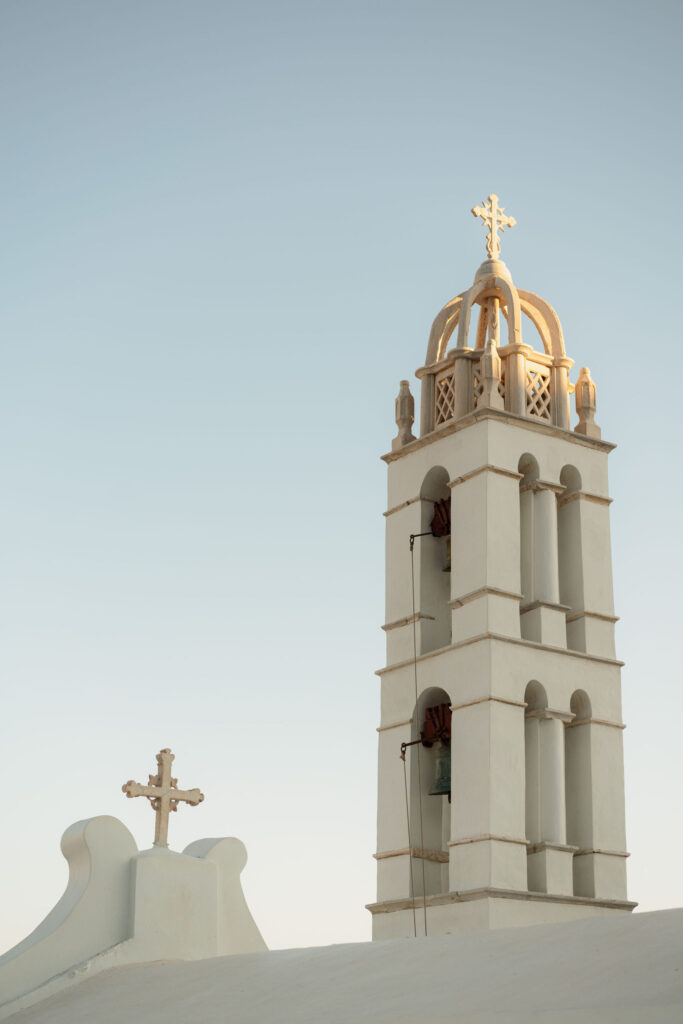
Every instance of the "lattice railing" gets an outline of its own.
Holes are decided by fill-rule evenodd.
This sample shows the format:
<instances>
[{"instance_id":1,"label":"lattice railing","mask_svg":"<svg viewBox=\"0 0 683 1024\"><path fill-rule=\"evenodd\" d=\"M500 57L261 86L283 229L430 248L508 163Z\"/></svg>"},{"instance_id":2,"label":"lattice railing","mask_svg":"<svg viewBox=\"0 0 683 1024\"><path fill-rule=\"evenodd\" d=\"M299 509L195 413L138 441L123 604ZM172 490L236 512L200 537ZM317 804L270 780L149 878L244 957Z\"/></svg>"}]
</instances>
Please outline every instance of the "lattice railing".
<instances>
[{"instance_id":1,"label":"lattice railing","mask_svg":"<svg viewBox=\"0 0 683 1024\"><path fill-rule=\"evenodd\" d=\"M435 382L435 417L434 421L435 427L453 418L455 410L455 389L453 368L451 367L437 376Z\"/></svg>"},{"instance_id":2,"label":"lattice railing","mask_svg":"<svg viewBox=\"0 0 683 1024\"><path fill-rule=\"evenodd\" d=\"M477 405L477 402L484 390L484 381L480 374L478 369L473 369L472 376L472 404L475 409Z\"/></svg>"},{"instance_id":3,"label":"lattice railing","mask_svg":"<svg viewBox=\"0 0 683 1024\"><path fill-rule=\"evenodd\" d=\"M549 368L537 363L527 361L526 370L526 407L527 415L549 420L551 419L551 373Z\"/></svg>"}]
</instances>

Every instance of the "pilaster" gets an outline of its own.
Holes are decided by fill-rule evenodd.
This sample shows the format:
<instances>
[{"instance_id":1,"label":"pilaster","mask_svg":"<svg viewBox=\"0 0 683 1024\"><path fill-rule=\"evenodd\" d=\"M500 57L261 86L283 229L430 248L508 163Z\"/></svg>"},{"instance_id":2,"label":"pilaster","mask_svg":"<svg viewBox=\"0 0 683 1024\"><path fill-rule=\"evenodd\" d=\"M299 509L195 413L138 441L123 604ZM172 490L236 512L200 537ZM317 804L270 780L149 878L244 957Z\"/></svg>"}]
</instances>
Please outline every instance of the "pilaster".
<instances>
[{"instance_id":1,"label":"pilaster","mask_svg":"<svg viewBox=\"0 0 683 1024\"><path fill-rule=\"evenodd\" d=\"M452 574L451 578L452 640L456 642L488 632L519 637L520 566L519 557L519 474L493 465L485 465L472 472L453 480L451 486L452 522L457 524L452 535Z\"/></svg>"},{"instance_id":2,"label":"pilaster","mask_svg":"<svg viewBox=\"0 0 683 1024\"><path fill-rule=\"evenodd\" d=\"M571 720L572 715L553 709L528 710L525 717L527 812L526 816L527 836L529 840L528 857L528 887L532 891L569 895L573 894L573 874L572 859L576 847L567 845L565 789L565 762L564 723Z\"/></svg>"},{"instance_id":3,"label":"pilaster","mask_svg":"<svg viewBox=\"0 0 683 1024\"><path fill-rule=\"evenodd\" d=\"M558 512L565 543L561 546L559 554L562 578L566 582L561 599L569 606L567 618L567 643L571 648L610 657L615 657L614 625L617 620L614 614L609 513L610 499L581 490L560 498Z\"/></svg>"},{"instance_id":4,"label":"pilaster","mask_svg":"<svg viewBox=\"0 0 683 1024\"><path fill-rule=\"evenodd\" d=\"M516 343L504 347L499 350L501 357L505 359L506 369L506 409L518 416L525 416L527 403L526 378L526 361L532 351L530 347L524 344Z\"/></svg>"},{"instance_id":5,"label":"pilaster","mask_svg":"<svg viewBox=\"0 0 683 1024\"><path fill-rule=\"evenodd\" d=\"M562 489L557 485L539 480L521 491L520 500L525 502L528 509L523 517L524 527L522 539L522 571L525 584L533 594L532 600L525 602L520 609L522 637L561 648L567 646L566 617L567 607L560 602L558 544L557 502L556 493Z\"/></svg>"},{"instance_id":6,"label":"pilaster","mask_svg":"<svg viewBox=\"0 0 683 1024\"><path fill-rule=\"evenodd\" d=\"M453 755L453 788L451 809L450 886L452 891L467 891L489 886L516 889L526 889L526 842L524 828L524 705L492 698L453 709L451 740Z\"/></svg>"}]
</instances>

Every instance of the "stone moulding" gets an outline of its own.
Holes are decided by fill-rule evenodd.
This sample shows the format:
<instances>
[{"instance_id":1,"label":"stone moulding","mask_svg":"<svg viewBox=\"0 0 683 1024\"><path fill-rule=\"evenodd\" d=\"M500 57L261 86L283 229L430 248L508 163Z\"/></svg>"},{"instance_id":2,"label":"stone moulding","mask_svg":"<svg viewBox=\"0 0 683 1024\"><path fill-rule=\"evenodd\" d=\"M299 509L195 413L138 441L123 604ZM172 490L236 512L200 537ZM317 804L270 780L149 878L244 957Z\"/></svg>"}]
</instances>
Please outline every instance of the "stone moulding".
<instances>
[{"instance_id":1,"label":"stone moulding","mask_svg":"<svg viewBox=\"0 0 683 1024\"><path fill-rule=\"evenodd\" d=\"M493 695L489 695L471 700L455 705L451 705L451 711L454 712L467 708L476 706L483 703L492 702L499 703L522 708L526 707L525 701L518 701L510 698Z\"/></svg>"},{"instance_id":2,"label":"stone moulding","mask_svg":"<svg viewBox=\"0 0 683 1024\"><path fill-rule=\"evenodd\" d=\"M417 612L413 615L407 616L389 623L385 623L381 628L385 631L390 631L395 629L404 627L420 620L426 620L435 621L435 616Z\"/></svg>"},{"instance_id":3,"label":"stone moulding","mask_svg":"<svg viewBox=\"0 0 683 1024\"><path fill-rule=\"evenodd\" d=\"M509 412L492 408L475 409L457 420L450 420L436 428L430 433L418 438L396 451L386 453L380 457L385 463L390 463L456 432L486 419L495 419L537 433L544 433L550 436L560 437L567 442L609 453L616 448L615 444L599 439L577 434L573 431L559 427L538 418L532 419Z\"/></svg>"},{"instance_id":4,"label":"stone moulding","mask_svg":"<svg viewBox=\"0 0 683 1024\"><path fill-rule=\"evenodd\" d=\"M420 859L440 863L448 863L449 859L448 853L444 851L418 848L405 848L388 851L378 852L373 855L374 859L379 860L387 859L402 856L410 856L415 859Z\"/></svg>"},{"instance_id":5,"label":"stone moulding","mask_svg":"<svg viewBox=\"0 0 683 1024\"><path fill-rule=\"evenodd\" d=\"M412 725L412 719L407 719L401 721L379 726L375 728L377 732L381 732L389 730L396 728Z\"/></svg>"},{"instance_id":6,"label":"stone moulding","mask_svg":"<svg viewBox=\"0 0 683 1024\"><path fill-rule=\"evenodd\" d=\"M441 655L446 651L451 651L485 641L490 640L546 651L550 653L560 653L566 656L622 668L625 663L620 660L567 648L553 646L526 639L508 636L490 632L485 632L444 647L418 655L416 659L410 658L375 670L374 675L381 676L412 666L416 660L419 663Z\"/></svg>"},{"instance_id":7,"label":"stone moulding","mask_svg":"<svg viewBox=\"0 0 683 1024\"><path fill-rule=\"evenodd\" d=\"M490 841L509 843L517 845L529 846L528 841L524 838L494 834L483 834L485 835L461 838L449 841L447 845L450 847L454 847L473 844Z\"/></svg>"},{"instance_id":8,"label":"stone moulding","mask_svg":"<svg viewBox=\"0 0 683 1024\"><path fill-rule=\"evenodd\" d=\"M534 902L545 902L623 910L629 912L638 906L637 902L622 900L613 900L587 897L502 889L490 887L478 889L440 894L429 896L424 901L423 897L417 896L413 899L404 899L390 900L366 905L366 909L373 915L413 909L425 905L431 907L487 899L504 899Z\"/></svg>"},{"instance_id":9,"label":"stone moulding","mask_svg":"<svg viewBox=\"0 0 683 1024\"><path fill-rule=\"evenodd\" d=\"M572 622L585 617L592 618L611 623L615 623L619 621L619 616L610 615L585 609L581 609L567 615L567 623Z\"/></svg>"},{"instance_id":10,"label":"stone moulding","mask_svg":"<svg viewBox=\"0 0 683 1024\"><path fill-rule=\"evenodd\" d=\"M630 857L630 852L605 849L594 849L577 849L574 855L576 857L587 855L599 855L624 858L625 859Z\"/></svg>"},{"instance_id":11,"label":"stone moulding","mask_svg":"<svg viewBox=\"0 0 683 1024\"><path fill-rule=\"evenodd\" d=\"M626 724L603 719L593 718L582 718L584 719L575 720L566 724L566 728L575 728L586 725L593 724L621 730L625 730L627 728Z\"/></svg>"},{"instance_id":12,"label":"stone moulding","mask_svg":"<svg viewBox=\"0 0 683 1024\"><path fill-rule=\"evenodd\" d=\"M522 600L522 594L504 590L496 587L489 586L485 586L449 601L449 607L454 608L459 608L483 596L489 595L506 598L511 600L518 601Z\"/></svg>"},{"instance_id":13,"label":"stone moulding","mask_svg":"<svg viewBox=\"0 0 683 1024\"><path fill-rule=\"evenodd\" d=\"M523 474L492 464L482 464L482 465L450 481L448 485L451 489L485 472L489 472L513 479L518 480L523 479Z\"/></svg>"}]
</instances>

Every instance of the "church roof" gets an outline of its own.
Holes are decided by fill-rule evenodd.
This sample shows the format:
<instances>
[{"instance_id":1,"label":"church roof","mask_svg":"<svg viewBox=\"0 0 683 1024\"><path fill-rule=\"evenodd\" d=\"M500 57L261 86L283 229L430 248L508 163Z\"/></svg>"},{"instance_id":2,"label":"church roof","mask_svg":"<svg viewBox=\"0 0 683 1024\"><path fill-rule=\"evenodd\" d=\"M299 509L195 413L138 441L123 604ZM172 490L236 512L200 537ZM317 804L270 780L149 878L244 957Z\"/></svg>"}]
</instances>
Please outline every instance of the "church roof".
<instances>
[{"instance_id":1,"label":"church roof","mask_svg":"<svg viewBox=\"0 0 683 1024\"><path fill-rule=\"evenodd\" d=\"M10 1018L20 1024L185 1024L189 1022L245 1024L412 1024L417 1022L479 1024L487 1022L565 1024L572 1021L629 1024L683 1021L683 908L635 915L615 914L567 923L424 938L254 953L190 962L167 961L113 968Z\"/></svg>"}]
</instances>

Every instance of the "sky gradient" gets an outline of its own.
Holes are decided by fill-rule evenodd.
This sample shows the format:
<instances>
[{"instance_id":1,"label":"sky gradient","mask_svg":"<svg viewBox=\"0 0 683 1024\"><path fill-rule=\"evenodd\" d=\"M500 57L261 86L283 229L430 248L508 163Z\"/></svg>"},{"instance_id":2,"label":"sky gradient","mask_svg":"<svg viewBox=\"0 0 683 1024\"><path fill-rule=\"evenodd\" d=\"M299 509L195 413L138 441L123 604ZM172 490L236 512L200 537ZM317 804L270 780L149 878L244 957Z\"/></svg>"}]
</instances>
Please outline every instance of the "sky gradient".
<instances>
[{"instance_id":1,"label":"sky gradient","mask_svg":"<svg viewBox=\"0 0 683 1024\"><path fill-rule=\"evenodd\" d=\"M368 939L374 888L376 745L383 636L385 466L377 458L390 447L397 382L423 363L430 322L444 303L469 285L484 254L484 231L468 210L494 190L518 225L503 236L503 256L518 286L539 293L558 310L569 356L592 370L603 437L619 445L610 462L618 654L623 660L630 896L645 910L683 904L680 850L683 841L679 592L681 569L679 234L682 5L677 3L471 4L452 2L275 3L5 0L0 10L0 127L3 145L0 253L2 542L0 745L5 795L0 950L17 942L51 909L67 880L58 840L71 821L103 813L121 816L143 848L153 840L153 817L145 801L125 801L120 784L153 771L156 750L171 745L181 786L203 788L205 803L174 814L169 833L175 850L204 835L238 835L249 849L243 888L270 947Z\"/></svg>"}]
</instances>

